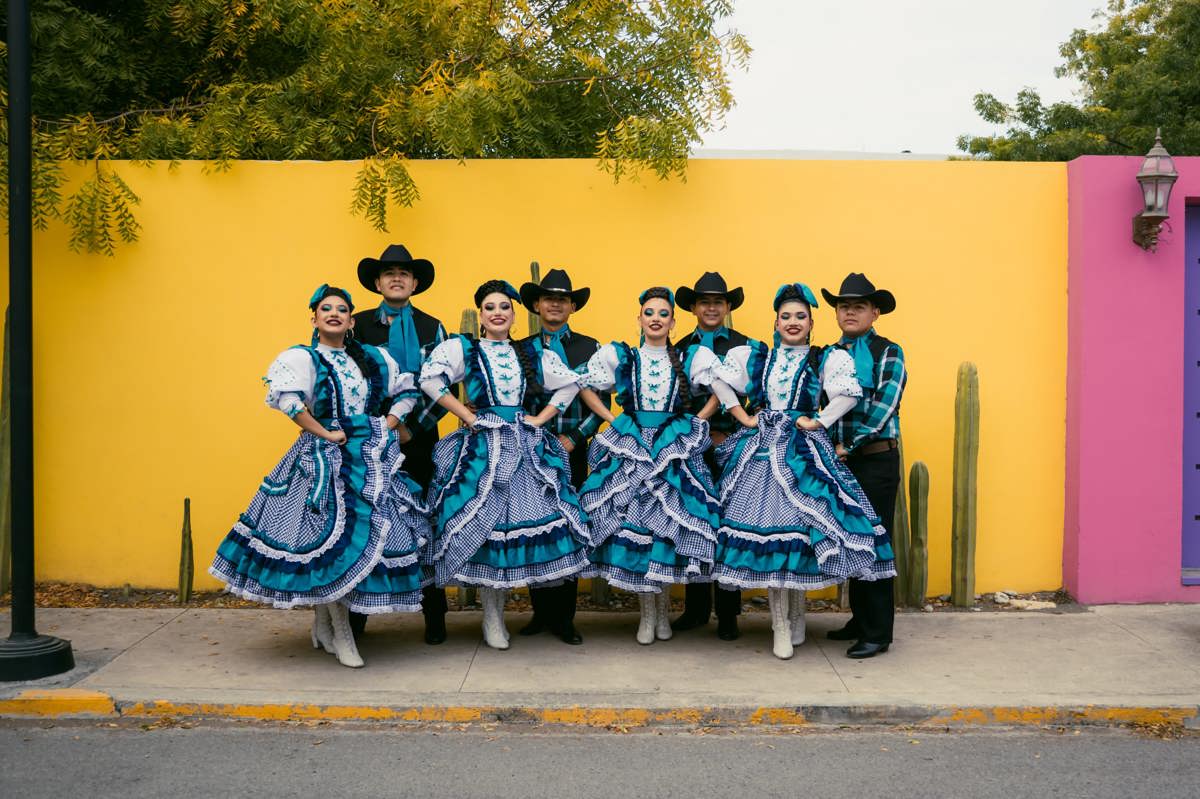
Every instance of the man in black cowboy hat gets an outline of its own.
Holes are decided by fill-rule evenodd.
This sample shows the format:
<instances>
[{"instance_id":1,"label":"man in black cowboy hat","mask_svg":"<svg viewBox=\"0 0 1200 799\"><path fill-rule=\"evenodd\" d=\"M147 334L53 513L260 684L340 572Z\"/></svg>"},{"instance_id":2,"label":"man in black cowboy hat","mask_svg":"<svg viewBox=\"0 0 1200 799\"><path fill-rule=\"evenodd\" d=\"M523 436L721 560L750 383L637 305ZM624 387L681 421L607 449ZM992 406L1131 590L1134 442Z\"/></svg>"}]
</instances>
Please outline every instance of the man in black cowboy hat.
<instances>
[{"instance_id":1,"label":"man in black cowboy hat","mask_svg":"<svg viewBox=\"0 0 1200 799\"><path fill-rule=\"evenodd\" d=\"M838 324L844 334L838 343L852 354L863 395L855 407L836 422L830 433L838 448L890 536L900 481L899 444L899 408L907 377L902 348L876 333L873 326L880 316L894 311L897 302L888 290L878 289L861 273L852 273L845 278L837 295L822 288L822 295L836 311ZM842 628L828 632L829 639L854 641L846 656L857 659L873 657L887 651L892 640L894 615L893 578L873 580L849 580L850 621Z\"/></svg>"},{"instance_id":2,"label":"man in black cowboy hat","mask_svg":"<svg viewBox=\"0 0 1200 799\"><path fill-rule=\"evenodd\" d=\"M383 300L377 308L360 311L354 315L355 334L362 342L386 349L404 371L419 372L422 361L434 347L446 338L446 331L440 321L414 307L410 298L430 288L434 279L434 265L426 259L414 259L403 245L393 244L388 246L379 258L363 258L358 265L358 280L368 290L383 296ZM438 438L437 421L446 412L423 398L404 422L412 438L400 444L405 457L404 468L415 481L427 490L433 475L433 450ZM439 644L446 640L445 617L447 607L445 590L430 585L423 592L422 608L425 619L425 641L429 644ZM351 620L359 634L365 625L366 616L352 613Z\"/></svg>"},{"instance_id":3,"label":"man in black cowboy hat","mask_svg":"<svg viewBox=\"0 0 1200 799\"><path fill-rule=\"evenodd\" d=\"M677 346L684 351L703 344L720 357L749 357L752 340L725 325L727 316L744 302L744 294L741 287L729 290L723 277L717 272L705 272L692 287L680 286L676 293L677 307L695 314L698 324L694 331L677 342ZM739 635L737 618L741 610L741 592L703 583L689 583L685 589L685 609L672 625L673 630L682 631L708 624L713 605L714 588L719 637L723 640L735 640ZM710 418L710 430L715 447L737 428L737 424L727 411L720 410ZM699 411L709 399L709 392L695 389L692 393L692 413ZM711 447L704 455L715 482L719 479L719 470Z\"/></svg>"},{"instance_id":4,"label":"man in black cowboy hat","mask_svg":"<svg viewBox=\"0 0 1200 799\"><path fill-rule=\"evenodd\" d=\"M545 347L553 350L569 366L577 371L585 369L590 358L600 348L597 340L572 330L567 322L574 312L583 308L590 296L590 288L573 289L569 275L561 269L551 269L539 284L528 282L519 289L523 305L541 318L541 332L526 339L539 355ZM530 588L533 619L519 631L521 635L533 635L548 629L567 644L582 644L582 638L573 623L576 608L577 580L571 578L558 587ZM573 485L578 491L587 474L589 440L599 428L602 421L577 398L548 424L569 454ZM530 411L537 411L537 397L529 395ZM602 401L608 402L608 394L601 394Z\"/></svg>"}]
</instances>

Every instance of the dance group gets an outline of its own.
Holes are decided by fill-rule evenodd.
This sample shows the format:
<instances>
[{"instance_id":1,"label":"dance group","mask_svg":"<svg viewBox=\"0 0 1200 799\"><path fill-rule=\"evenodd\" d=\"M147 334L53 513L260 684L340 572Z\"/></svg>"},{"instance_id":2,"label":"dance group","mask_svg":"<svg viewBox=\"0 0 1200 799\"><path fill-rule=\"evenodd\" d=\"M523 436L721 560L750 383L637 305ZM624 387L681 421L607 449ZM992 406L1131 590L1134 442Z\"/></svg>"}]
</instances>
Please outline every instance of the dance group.
<instances>
[{"instance_id":1,"label":"dance group","mask_svg":"<svg viewBox=\"0 0 1200 799\"><path fill-rule=\"evenodd\" d=\"M802 282L783 285L774 296L774 347L725 326L745 295L713 271L689 287L651 287L636 297L639 342L600 344L567 324L591 295L558 269L518 290L504 280L485 281L474 293L481 335L453 335L411 301L434 283L434 265L393 244L357 267L362 287L383 297L379 306L357 312L348 290L323 284L310 296L312 342L283 351L268 368L266 403L289 417L302 431L218 548L211 570L235 595L281 608L313 606L312 642L349 667L363 666L354 641L370 614L423 611L427 644L445 641L446 585L479 588L485 644L501 651L511 645L502 615L508 589L528 587L534 613L522 636L549 631L570 645L583 642L574 622L578 578L600 577L640 599L639 644L708 624L715 603L720 639L737 639L742 589L767 589L776 657L789 658L805 636L805 592L848 581L852 619L828 637L853 642L846 655L864 659L887 651L892 639L894 564L888 533L899 483L898 412L906 378L902 348L875 332L875 320L895 309L895 298L856 272L845 278L837 295L821 289L843 334L835 345L810 345L818 299ZM540 316L541 332L515 342L510 335L519 304ZM685 584L685 611L672 623L667 619L669 588ZM679 310L696 315L696 330L672 342ZM436 422L448 411L460 419L460 429L439 441Z\"/></svg>"}]
</instances>

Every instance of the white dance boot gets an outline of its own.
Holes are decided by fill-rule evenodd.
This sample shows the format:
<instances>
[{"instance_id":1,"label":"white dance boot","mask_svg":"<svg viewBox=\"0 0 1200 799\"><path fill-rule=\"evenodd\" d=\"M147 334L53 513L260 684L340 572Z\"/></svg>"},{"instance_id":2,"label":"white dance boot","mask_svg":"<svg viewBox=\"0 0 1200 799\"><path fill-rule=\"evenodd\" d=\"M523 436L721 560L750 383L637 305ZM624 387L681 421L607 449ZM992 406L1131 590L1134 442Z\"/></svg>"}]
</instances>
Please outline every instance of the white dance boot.
<instances>
[{"instance_id":1,"label":"white dance boot","mask_svg":"<svg viewBox=\"0 0 1200 799\"><path fill-rule=\"evenodd\" d=\"M330 617L333 634L333 652L340 664L352 668L360 668L364 666L364 662L358 652L349 620L348 609L344 604L334 602L326 604Z\"/></svg>"},{"instance_id":2,"label":"white dance boot","mask_svg":"<svg viewBox=\"0 0 1200 799\"><path fill-rule=\"evenodd\" d=\"M639 592L638 596L640 612L640 620L636 636L637 642L642 645L648 645L654 643L655 635L657 609L657 601L654 594L647 592Z\"/></svg>"},{"instance_id":3,"label":"white dance boot","mask_svg":"<svg viewBox=\"0 0 1200 799\"><path fill-rule=\"evenodd\" d=\"M327 653L334 654L334 633L328 607L323 604L314 605L314 619L312 629L312 643L314 649L324 649Z\"/></svg>"},{"instance_id":4,"label":"white dance boot","mask_svg":"<svg viewBox=\"0 0 1200 799\"><path fill-rule=\"evenodd\" d=\"M668 586L664 586L661 592L655 595L655 637L659 640L669 640L673 636L669 618L669 612L670 596Z\"/></svg>"},{"instance_id":5,"label":"white dance boot","mask_svg":"<svg viewBox=\"0 0 1200 799\"><path fill-rule=\"evenodd\" d=\"M768 588L768 599L771 616L773 636L773 654L780 659L790 659L795 652L791 641L791 629L788 614L788 605L789 593L788 589L776 588Z\"/></svg>"},{"instance_id":6,"label":"white dance boot","mask_svg":"<svg viewBox=\"0 0 1200 799\"><path fill-rule=\"evenodd\" d=\"M789 590L788 611L791 633L791 642L795 647L804 643L806 634L806 595L804 591L796 589Z\"/></svg>"},{"instance_id":7,"label":"white dance boot","mask_svg":"<svg viewBox=\"0 0 1200 799\"><path fill-rule=\"evenodd\" d=\"M479 589L483 605L483 635L485 643L490 647L499 650L505 650L509 648L509 637L503 621L503 611L507 592L501 589L482 587Z\"/></svg>"}]
</instances>

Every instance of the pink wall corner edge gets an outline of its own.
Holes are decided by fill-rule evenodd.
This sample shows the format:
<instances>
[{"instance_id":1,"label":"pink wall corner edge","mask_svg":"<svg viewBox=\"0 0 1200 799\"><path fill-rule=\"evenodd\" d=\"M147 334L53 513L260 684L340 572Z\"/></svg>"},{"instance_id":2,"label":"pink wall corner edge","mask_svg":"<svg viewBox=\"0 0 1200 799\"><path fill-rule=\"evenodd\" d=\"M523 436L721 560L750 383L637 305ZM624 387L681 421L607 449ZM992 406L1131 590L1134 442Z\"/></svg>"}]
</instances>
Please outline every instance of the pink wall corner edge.
<instances>
[{"instance_id":1,"label":"pink wall corner edge","mask_svg":"<svg viewBox=\"0 0 1200 799\"><path fill-rule=\"evenodd\" d=\"M1187 197L1200 198L1200 157L1176 158L1178 179L1168 208L1174 228L1163 235L1156 253L1144 252L1131 241L1131 218L1142 206L1135 177L1142 157L1083 157L1068 163L1068 321L1066 457L1063 568L1065 588L1081 603L1200 602L1200 586L1181 585L1183 382L1185 240L1184 211ZM1137 415L1137 423L1121 421Z\"/></svg>"}]
</instances>

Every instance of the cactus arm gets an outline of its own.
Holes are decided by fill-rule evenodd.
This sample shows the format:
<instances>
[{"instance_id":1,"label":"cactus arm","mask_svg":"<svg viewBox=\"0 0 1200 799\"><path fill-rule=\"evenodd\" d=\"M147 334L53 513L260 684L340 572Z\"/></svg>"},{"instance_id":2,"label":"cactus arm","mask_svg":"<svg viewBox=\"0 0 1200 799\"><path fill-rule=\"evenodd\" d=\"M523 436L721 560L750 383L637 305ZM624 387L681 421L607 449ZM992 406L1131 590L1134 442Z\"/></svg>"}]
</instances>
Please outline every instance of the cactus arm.
<instances>
[{"instance_id":1,"label":"cactus arm","mask_svg":"<svg viewBox=\"0 0 1200 799\"><path fill-rule=\"evenodd\" d=\"M979 418L980 414L978 373L974 363L963 363L959 368L955 407L955 426L952 531L952 601L956 606L967 607L974 603L977 497L977 473L979 446Z\"/></svg>"}]
</instances>

